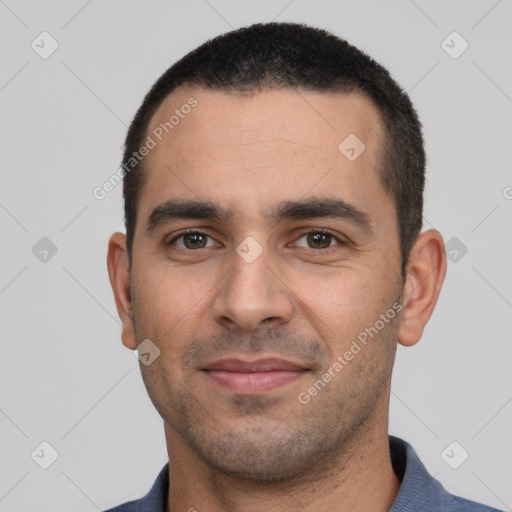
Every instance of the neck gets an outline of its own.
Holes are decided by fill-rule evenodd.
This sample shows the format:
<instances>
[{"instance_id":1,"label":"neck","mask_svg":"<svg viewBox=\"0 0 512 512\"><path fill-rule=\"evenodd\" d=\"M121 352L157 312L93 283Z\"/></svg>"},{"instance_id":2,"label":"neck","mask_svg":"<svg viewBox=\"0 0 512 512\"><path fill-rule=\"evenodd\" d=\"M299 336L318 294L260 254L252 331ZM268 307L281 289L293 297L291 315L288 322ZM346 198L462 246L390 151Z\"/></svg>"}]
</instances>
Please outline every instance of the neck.
<instances>
[{"instance_id":1,"label":"neck","mask_svg":"<svg viewBox=\"0 0 512 512\"><path fill-rule=\"evenodd\" d=\"M311 467L307 473L291 480L277 483L257 482L228 475L208 466L193 453L178 434L165 422L165 429L169 460L169 487L167 512L187 511L192 512L254 512L264 510L271 512L296 512L297 508L312 510L331 510L339 512L387 512L391 507L400 487L400 482L393 470L390 457L387 430L387 404L381 404L357 433L345 443L339 453L333 453L331 459L322 461L322 467Z\"/></svg>"}]
</instances>

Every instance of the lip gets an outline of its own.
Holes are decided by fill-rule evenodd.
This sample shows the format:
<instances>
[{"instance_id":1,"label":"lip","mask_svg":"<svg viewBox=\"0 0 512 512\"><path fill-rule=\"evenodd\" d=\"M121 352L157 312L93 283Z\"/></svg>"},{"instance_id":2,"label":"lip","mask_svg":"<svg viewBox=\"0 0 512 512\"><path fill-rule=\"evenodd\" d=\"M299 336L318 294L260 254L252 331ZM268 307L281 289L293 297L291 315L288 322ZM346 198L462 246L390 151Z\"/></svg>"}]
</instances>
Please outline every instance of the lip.
<instances>
[{"instance_id":1,"label":"lip","mask_svg":"<svg viewBox=\"0 0 512 512\"><path fill-rule=\"evenodd\" d=\"M252 361L248 361L235 358L228 358L215 361L206 365L203 369L208 371L215 370L220 370L233 372L248 373L279 371L293 371L306 370L306 367L289 361L277 358L263 358Z\"/></svg>"},{"instance_id":2,"label":"lip","mask_svg":"<svg viewBox=\"0 0 512 512\"><path fill-rule=\"evenodd\" d=\"M257 395L270 391L298 379L307 372L308 368L296 363L276 358L268 358L249 361L233 358L215 361L205 366L202 370L209 378L222 387L238 394Z\"/></svg>"}]
</instances>

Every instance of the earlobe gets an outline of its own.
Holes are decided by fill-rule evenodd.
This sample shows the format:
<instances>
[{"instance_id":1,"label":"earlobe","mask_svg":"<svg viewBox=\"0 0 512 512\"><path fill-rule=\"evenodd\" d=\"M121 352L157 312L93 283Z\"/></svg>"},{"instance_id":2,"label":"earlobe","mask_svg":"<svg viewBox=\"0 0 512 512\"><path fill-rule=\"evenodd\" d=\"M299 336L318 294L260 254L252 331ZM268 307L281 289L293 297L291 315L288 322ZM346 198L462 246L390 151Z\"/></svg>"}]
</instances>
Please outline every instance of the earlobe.
<instances>
[{"instance_id":1,"label":"earlobe","mask_svg":"<svg viewBox=\"0 0 512 512\"><path fill-rule=\"evenodd\" d=\"M446 257L442 235L436 230L431 229L424 232L419 235L411 252L407 268L407 277L404 289L403 306L398 337L398 342L405 346L410 346L415 344L420 340L425 326L430 318L438 299L446 272Z\"/></svg>"},{"instance_id":2,"label":"earlobe","mask_svg":"<svg viewBox=\"0 0 512 512\"><path fill-rule=\"evenodd\" d=\"M132 318L131 280L126 242L126 237L123 233L117 232L110 237L108 246L107 259L107 266L110 281L114 295L116 306L122 325L122 342L128 348L133 350L137 347Z\"/></svg>"}]
</instances>

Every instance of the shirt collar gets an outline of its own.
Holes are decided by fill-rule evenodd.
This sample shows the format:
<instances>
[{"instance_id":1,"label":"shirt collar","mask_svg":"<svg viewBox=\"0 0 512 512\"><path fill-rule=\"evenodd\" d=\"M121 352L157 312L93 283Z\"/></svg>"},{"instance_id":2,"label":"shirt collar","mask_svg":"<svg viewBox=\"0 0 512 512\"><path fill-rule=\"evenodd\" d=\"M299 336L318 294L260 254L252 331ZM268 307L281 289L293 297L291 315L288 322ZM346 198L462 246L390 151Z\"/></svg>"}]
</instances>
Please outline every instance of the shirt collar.
<instances>
[{"instance_id":1,"label":"shirt collar","mask_svg":"<svg viewBox=\"0 0 512 512\"><path fill-rule=\"evenodd\" d=\"M391 460L394 471L401 480L399 492L389 512L417 512L420 510L435 510L440 507L445 496L449 496L440 483L429 474L412 447L403 440L393 436L389 436L389 441Z\"/></svg>"}]
</instances>

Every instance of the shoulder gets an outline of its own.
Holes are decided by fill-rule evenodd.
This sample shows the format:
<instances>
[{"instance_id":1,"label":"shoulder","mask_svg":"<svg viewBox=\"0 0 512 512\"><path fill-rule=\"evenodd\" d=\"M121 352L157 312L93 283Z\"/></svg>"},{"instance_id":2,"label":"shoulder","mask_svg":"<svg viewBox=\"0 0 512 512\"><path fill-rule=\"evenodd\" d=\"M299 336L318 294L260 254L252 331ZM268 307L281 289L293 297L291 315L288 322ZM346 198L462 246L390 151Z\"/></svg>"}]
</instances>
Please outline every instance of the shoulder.
<instances>
[{"instance_id":1,"label":"shoulder","mask_svg":"<svg viewBox=\"0 0 512 512\"><path fill-rule=\"evenodd\" d=\"M462 512L500 512L499 510L470 500L465 499L461 497L453 495L446 493L449 495L450 499L449 503L447 503L447 508L443 509L447 511Z\"/></svg>"},{"instance_id":2,"label":"shoulder","mask_svg":"<svg viewBox=\"0 0 512 512\"><path fill-rule=\"evenodd\" d=\"M167 501L167 497L169 486L169 463L167 463L161 470L147 495L142 498L124 503L104 511L105 512L165 512Z\"/></svg>"},{"instance_id":3,"label":"shoulder","mask_svg":"<svg viewBox=\"0 0 512 512\"><path fill-rule=\"evenodd\" d=\"M140 503L141 500L134 500L136 501L132 501L116 506L105 511L103 512L139 512L144 509L142 509Z\"/></svg>"},{"instance_id":4,"label":"shoulder","mask_svg":"<svg viewBox=\"0 0 512 512\"><path fill-rule=\"evenodd\" d=\"M430 512L434 509L438 512L500 512L499 510L452 494L445 490L441 483L430 475L414 450L409 444L397 437L389 436L391 458L394 470L401 480L400 489L390 512Z\"/></svg>"}]
</instances>

